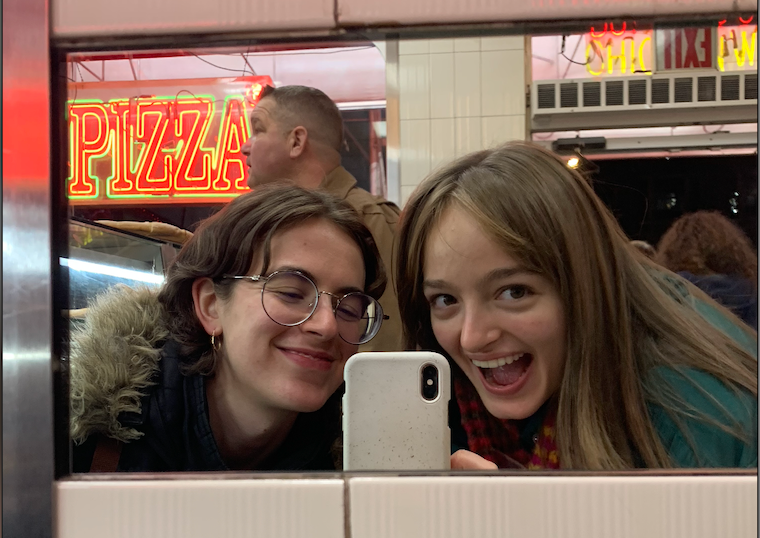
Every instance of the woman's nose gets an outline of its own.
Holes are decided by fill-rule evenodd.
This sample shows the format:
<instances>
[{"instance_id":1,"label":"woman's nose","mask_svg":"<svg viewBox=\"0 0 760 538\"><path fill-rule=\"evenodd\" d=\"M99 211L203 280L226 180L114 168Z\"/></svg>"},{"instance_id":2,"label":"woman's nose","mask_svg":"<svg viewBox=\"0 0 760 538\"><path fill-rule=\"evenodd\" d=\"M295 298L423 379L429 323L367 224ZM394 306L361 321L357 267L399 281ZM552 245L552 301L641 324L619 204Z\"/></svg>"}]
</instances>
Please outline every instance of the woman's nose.
<instances>
[{"instance_id":1,"label":"woman's nose","mask_svg":"<svg viewBox=\"0 0 760 538\"><path fill-rule=\"evenodd\" d=\"M326 340L334 338L338 335L338 328L331 296L320 294L317 303L316 309L306 322L301 325L303 329L311 333L320 335Z\"/></svg>"},{"instance_id":2,"label":"woman's nose","mask_svg":"<svg viewBox=\"0 0 760 538\"><path fill-rule=\"evenodd\" d=\"M473 352L479 352L483 350L498 339L500 334L499 328L495 325L493 317L487 310L479 307L471 307L465 309L460 335L460 345L464 351Z\"/></svg>"}]
</instances>

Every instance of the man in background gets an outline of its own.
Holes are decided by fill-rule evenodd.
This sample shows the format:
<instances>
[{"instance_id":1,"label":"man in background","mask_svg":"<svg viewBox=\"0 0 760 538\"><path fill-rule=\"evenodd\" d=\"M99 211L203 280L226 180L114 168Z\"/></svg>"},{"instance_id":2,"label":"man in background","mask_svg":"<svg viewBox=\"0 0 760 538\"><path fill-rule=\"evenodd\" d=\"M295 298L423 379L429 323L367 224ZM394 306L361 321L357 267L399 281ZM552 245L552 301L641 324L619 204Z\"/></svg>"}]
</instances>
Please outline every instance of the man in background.
<instances>
[{"instance_id":1,"label":"man in background","mask_svg":"<svg viewBox=\"0 0 760 538\"><path fill-rule=\"evenodd\" d=\"M341 164L341 147L343 143L343 121L337 106L328 96L318 89L304 86L287 86L276 88L267 86L251 115L252 136L242 147L248 168L248 186L253 189L257 186L287 179L304 188L324 190L347 202L356 209L371 232L376 242L388 275L388 285L380 301L385 314L391 319L385 320L379 333L370 343L362 347L363 351L395 351L404 349L400 317L395 289L392 259L395 231L400 211L396 205L358 187L356 180Z\"/></svg>"}]
</instances>

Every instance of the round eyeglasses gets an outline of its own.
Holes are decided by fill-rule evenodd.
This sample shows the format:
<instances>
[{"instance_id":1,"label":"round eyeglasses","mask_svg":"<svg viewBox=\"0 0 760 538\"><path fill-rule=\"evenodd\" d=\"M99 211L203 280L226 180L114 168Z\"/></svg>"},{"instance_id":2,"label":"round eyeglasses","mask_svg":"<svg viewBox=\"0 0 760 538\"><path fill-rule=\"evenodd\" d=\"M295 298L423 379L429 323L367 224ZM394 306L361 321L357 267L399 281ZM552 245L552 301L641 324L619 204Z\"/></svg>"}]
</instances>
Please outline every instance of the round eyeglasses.
<instances>
[{"instance_id":1,"label":"round eyeglasses","mask_svg":"<svg viewBox=\"0 0 760 538\"><path fill-rule=\"evenodd\" d=\"M367 343L378 333L384 319L388 319L378 301L362 292L350 292L340 297L325 291L319 291L315 283L304 274L298 271L276 271L267 276L260 275L242 276L223 275L224 279L248 280L254 282L263 282L261 294L262 306L272 321L283 326L297 326L307 321L316 310L321 295L329 295L332 309L335 316L340 337L349 344L359 345Z\"/></svg>"}]
</instances>

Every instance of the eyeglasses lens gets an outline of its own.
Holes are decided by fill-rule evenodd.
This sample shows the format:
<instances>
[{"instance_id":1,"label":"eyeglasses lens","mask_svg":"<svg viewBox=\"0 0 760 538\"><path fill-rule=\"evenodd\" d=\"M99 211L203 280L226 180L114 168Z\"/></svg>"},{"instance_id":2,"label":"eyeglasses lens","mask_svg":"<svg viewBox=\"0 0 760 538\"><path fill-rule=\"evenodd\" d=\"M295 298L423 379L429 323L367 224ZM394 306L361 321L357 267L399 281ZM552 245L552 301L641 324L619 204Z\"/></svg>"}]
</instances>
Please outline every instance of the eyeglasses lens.
<instances>
[{"instance_id":1,"label":"eyeglasses lens","mask_svg":"<svg viewBox=\"0 0 760 538\"><path fill-rule=\"evenodd\" d=\"M264 309L271 319L280 325L295 326L305 322L312 314L316 307L318 292L316 285L304 275L292 272L283 272L272 275L263 288L262 300ZM368 295L358 292L346 294L336 305L331 297L340 336L346 341L353 344L362 344L368 342L378 331L382 322L382 310L378 302Z\"/></svg>"},{"instance_id":2,"label":"eyeglasses lens","mask_svg":"<svg viewBox=\"0 0 760 538\"><path fill-rule=\"evenodd\" d=\"M307 278L296 273L282 272L271 276L264 286L263 293L263 306L268 315L277 323L288 326L297 325L305 321L313 312L317 294L317 290L314 284Z\"/></svg>"}]
</instances>

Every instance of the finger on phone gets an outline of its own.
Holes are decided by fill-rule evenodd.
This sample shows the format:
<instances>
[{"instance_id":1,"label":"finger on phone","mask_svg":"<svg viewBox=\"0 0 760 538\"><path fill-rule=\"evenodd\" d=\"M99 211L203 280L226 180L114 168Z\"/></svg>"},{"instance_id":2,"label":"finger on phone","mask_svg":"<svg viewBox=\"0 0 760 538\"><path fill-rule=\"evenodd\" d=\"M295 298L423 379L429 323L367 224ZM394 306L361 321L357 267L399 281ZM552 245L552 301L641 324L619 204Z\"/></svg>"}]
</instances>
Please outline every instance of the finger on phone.
<instances>
[{"instance_id":1,"label":"finger on phone","mask_svg":"<svg viewBox=\"0 0 760 538\"><path fill-rule=\"evenodd\" d=\"M451 470L495 470L498 468L495 464L468 450L460 449L451 456Z\"/></svg>"}]
</instances>

